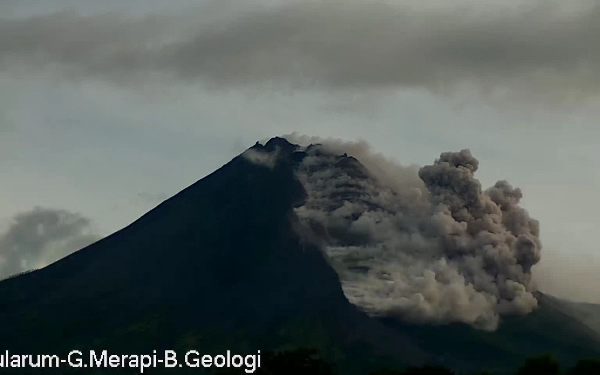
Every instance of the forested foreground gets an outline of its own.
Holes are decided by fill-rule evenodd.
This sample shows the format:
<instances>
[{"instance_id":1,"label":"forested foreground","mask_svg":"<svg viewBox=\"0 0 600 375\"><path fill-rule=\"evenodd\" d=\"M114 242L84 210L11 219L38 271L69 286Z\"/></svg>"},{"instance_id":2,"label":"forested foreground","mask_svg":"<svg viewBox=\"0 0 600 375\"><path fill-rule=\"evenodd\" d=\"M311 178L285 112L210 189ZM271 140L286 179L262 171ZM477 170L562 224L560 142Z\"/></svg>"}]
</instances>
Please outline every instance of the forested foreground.
<instances>
[{"instance_id":1,"label":"forested foreground","mask_svg":"<svg viewBox=\"0 0 600 375\"><path fill-rule=\"evenodd\" d=\"M263 354L262 365L254 374L263 375L303 374L310 375L345 375L335 371L332 365L318 356L316 351L311 349L299 349L297 350ZM528 359L521 365L514 375L600 375L600 359L589 359L581 360L575 365L569 368L563 368L559 362L549 355L545 355ZM426 366L419 368L396 369L386 368L373 372L367 375L496 375L492 372L484 372L463 374L455 372L443 367ZM242 370L236 370L231 369L219 372L219 375L230 375L246 373Z\"/></svg>"}]
</instances>

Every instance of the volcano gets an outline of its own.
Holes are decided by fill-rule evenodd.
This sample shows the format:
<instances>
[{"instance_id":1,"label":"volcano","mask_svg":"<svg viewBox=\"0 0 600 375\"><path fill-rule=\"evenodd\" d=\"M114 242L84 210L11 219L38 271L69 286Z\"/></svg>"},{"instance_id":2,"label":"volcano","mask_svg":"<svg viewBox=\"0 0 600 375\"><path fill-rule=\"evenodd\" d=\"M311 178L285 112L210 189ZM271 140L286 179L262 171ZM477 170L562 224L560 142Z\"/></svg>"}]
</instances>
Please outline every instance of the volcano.
<instances>
[{"instance_id":1,"label":"volcano","mask_svg":"<svg viewBox=\"0 0 600 375\"><path fill-rule=\"evenodd\" d=\"M300 146L277 136L264 144L257 143L229 163L164 202L127 227L44 268L0 282L0 348L16 353L66 353L71 350L106 349L118 353L147 353L158 349L197 350L204 353L251 352L309 346L317 349L341 371L348 374L361 374L386 365L407 366L438 363L465 371L486 370L511 371L527 357L549 352L566 365L587 357L600 357L600 340L597 334L571 315L557 308L546 295L525 289L530 265L537 260L537 232L532 222L519 220L530 230L513 229L515 261L505 266L485 262L482 269L495 280L503 280L496 289L487 284L478 284L478 275L454 260L466 259L472 247L460 245L438 233L423 220L406 225L413 238L431 234L438 245L453 251L441 259L462 275L461 282L476 285L464 304L443 309L446 295L456 300L454 281L447 268L438 268L433 280L449 288L439 290L437 297L417 289L408 269L431 275L417 267L388 269L385 265L400 265L388 247L373 247L373 236L330 221L316 220L322 214L347 211L343 216L356 223L366 216L348 208L359 205L369 211L397 217L398 206L388 207L385 200L367 199L364 190L373 188L407 206L420 203L411 195L403 195L379 178L358 158L318 144ZM417 259L420 264L441 264L433 249L426 256L402 257L404 263ZM509 198L500 208L505 215L519 215L510 204L518 198L517 190L510 190ZM427 181L441 189L432 170L424 170L419 181ZM385 294L381 289L409 278L410 285ZM461 223L461 216L450 207L446 215ZM466 163L456 161L458 173L468 173ZM421 294L423 301L418 301L396 293ZM465 153L449 156L443 167L453 167L452 161ZM185 373L185 369L169 369L165 373ZM331 190L328 182L335 181L339 189ZM440 219L444 211L431 211ZM502 183L495 189L509 191Z\"/></svg>"}]
</instances>

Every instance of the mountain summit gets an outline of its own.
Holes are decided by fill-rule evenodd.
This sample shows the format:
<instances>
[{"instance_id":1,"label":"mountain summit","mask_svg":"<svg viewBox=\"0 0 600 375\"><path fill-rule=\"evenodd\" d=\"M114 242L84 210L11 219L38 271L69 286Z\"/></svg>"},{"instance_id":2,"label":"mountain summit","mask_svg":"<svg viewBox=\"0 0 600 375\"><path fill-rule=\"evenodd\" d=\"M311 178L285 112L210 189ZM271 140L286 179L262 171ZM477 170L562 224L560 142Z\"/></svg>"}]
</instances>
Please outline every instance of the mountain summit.
<instances>
[{"instance_id":1,"label":"mountain summit","mask_svg":"<svg viewBox=\"0 0 600 375\"><path fill-rule=\"evenodd\" d=\"M360 156L360 161L345 154L339 156L331 145L313 145L301 150L281 139L273 139L266 144L262 154L256 151L249 158L259 163L269 159L280 160L281 153L297 162L295 173L307 192L307 200L295 212L307 226L321 228L323 246L332 264L342 278L346 295L354 303L375 314L395 314L406 320L430 323L464 322L483 329L496 330L501 314L528 314L538 303L530 290L531 267L540 260L539 223L518 205L522 192L503 180L484 192L474 175L479 163L468 150L444 153L433 164L413 171L389 163L385 166L365 149L356 151Z\"/></svg>"},{"instance_id":2,"label":"mountain summit","mask_svg":"<svg viewBox=\"0 0 600 375\"><path fill-rule=\"evenodd\" d=\"M111 349L121 353L144 352L162 348L185 350L191 348L208 353L226 350L251 351L304 346L314 346L339 367L358 374L386 363L411 365L443 363L459 369L508 369L528 356L550 352L568 364L582 357L600 356L600 340L589 328L545 302L546 296L529 289L531 266L540 259L539 225L518 204L522 192L503 181L484 192L473 175L479 166L468 150L444 154L433 164L420 169L399 167L356 144L304 142L304 146L277 137L251 147L218 170L170 198L127 227L47 267L0 282L0 347L23 353L64 353L75 348Z\"/></svg>"}]
</instances>

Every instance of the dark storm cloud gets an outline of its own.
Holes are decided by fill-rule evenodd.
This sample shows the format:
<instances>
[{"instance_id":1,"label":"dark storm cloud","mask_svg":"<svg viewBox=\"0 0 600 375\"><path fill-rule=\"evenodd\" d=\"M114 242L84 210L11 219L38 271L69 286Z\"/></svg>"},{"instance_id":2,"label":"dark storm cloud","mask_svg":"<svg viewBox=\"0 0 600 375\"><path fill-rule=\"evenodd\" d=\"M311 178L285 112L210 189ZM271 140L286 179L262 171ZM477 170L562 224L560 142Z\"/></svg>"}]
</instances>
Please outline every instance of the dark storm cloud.
<instances>
[{"instance_id":1,"label":"dark storm cloud","mask_svg":"<svg viewBox=\"0 0 600 375\"><path fill-rule=\"evenodd\" d=\"M477 11L468 7L424 10L408 5L333 0L329 1L293 1L271 6L227 1L226 7L213 4L181 17L167 16L138 19L124 19L114 15L83 17L72 14L58 14L28 19L0 19L0 61L4 66L45 65L56 63L69 68L72 73L120 81L151 72L165 73L188 82L198 79L217 87L236 87L249 84L282 84L296 88L318 87L343 89L419 87L442 92L453 91L462 84L471 84L487 93L505 89L517 89L546 98L575 99L597 94L600 88L600 3L575 1L570 9L560 2L542 1L502 11Z\"/></svg>"},{"instance_id":2,"label":"dark storm cloud","mask_svg":"<svg viewBox=\"0 0 600 375\"><path fill-rule=\"evenodd\" d=\"M40 268L92 243L100 238L91 232L90 221L81 215L64 210L50 209L38 207L30 211L21 213L14 216L8 229L0 235L0 279L35 268Z\"/></svg>"}]
</instances>

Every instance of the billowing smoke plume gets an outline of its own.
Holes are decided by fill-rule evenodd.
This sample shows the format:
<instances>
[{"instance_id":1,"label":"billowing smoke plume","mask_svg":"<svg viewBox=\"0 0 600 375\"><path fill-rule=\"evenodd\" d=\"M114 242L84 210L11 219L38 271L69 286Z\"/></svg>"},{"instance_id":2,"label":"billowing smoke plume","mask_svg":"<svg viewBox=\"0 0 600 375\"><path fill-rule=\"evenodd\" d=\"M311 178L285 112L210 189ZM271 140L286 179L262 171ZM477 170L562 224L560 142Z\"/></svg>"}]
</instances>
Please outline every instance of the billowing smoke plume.
<instances>
[{"instance_id":1,"label":"billowing smoke plume","mask_svg":"<svg viewBox=\"0 0 600 375\"><path fill-rule=\"evenodd\" d=\"M443 153L433 164L419 168L398 166L379 155L373 155L364 144L326 140L301 150L306 154L297 170L309 196L305 204L295 211L320 239L331 264L339 274L347 299L372 315L396 316L412 322L442 324L453 322L463 322L482 329L495 330L502 314L528 314L538 305L530 289L531 267L540 260L539 224L518 204L523 194L504 180L484 192L475 176L479 163L468 150ZM316 139L288 136L289 140L299 143L313 143Z\"/></svg>"}]
</instances>

